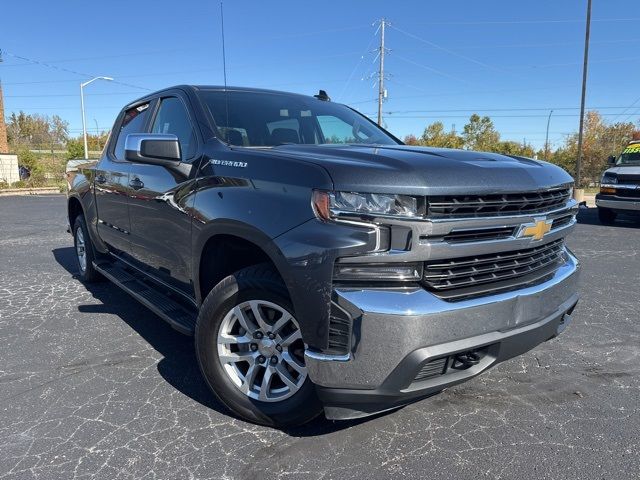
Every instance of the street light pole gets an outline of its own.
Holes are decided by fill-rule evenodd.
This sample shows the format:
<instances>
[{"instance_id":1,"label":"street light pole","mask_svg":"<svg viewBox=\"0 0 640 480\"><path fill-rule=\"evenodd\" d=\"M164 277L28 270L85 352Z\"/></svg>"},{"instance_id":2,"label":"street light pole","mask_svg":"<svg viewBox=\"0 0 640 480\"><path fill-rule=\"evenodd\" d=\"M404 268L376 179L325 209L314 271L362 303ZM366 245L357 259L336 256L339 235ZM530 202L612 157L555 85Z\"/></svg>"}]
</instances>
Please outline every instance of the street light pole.
<instances>
[{"instance_id":1,"label":"street light pole","mask_svg":"<svg viewBox=\"0 0 640 480\"><path fill-rule=\"evenodd\" d=\"M97 80L113 81L113 78L104 76L100 76L92 79L86 82L81 83L80 86L81 111L82 115L83 135L84 147L84 154L85 158L88 158L88 151L87 134L85 113L84 102L84 96L83 91L84 87Z\"/></svg>"},{"instance_id":2,"label":"street light pole","mask_svg":"<svg viewBox=\"0 0 640 480\"><path fill-rule=\"evenodd\" d=\"M583 69L581 100L580 119L578 143L578 153L576 167L576 178L575 185L576 189L582 188L581 182L581 178L583 146L584 124L584 116L585 104L588 62L589 44L590 32L591 14L592 0L588 0L587 5L587 11L586 24Z\"/></svg>"},{"instance_id":3,"label":"street light pole","mask_svg":"<svg viewBox=\"0 0 640 480\"><path fill-rule=\"evenodd\" d=\"M545 161L548 161L548 156L549 146L548 142L549 134L549 129L551 117L554 110L550 110L550 112L548 118L546 130L545 147Z\"/></svg>"}]
</instances>

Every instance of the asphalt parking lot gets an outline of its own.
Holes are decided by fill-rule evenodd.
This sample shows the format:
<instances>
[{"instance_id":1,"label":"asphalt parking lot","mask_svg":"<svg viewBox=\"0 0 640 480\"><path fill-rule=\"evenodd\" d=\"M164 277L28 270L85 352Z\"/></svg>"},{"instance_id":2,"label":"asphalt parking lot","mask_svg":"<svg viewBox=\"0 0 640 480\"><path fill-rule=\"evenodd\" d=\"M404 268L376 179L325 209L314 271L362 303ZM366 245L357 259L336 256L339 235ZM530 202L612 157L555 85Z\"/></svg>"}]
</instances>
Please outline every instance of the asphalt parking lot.
<instances>
[{"instance_id":1,"label":"asphalt parking lot","mask_svg":"<svg viewBox=\"0 0 640 480\"><path fill-rule=\"evenodd\" d=\"M580 223L568 244L583 263L582 299L565 334L469 382L395 412L359 422L339 423L318 420L306 427L285 432L256 426L233 418L208 393L197 368L191 340L178 333L107 281L87 288L73 277L76 269L71 236L66 233L64 196L0 197L0 479L76 479L288 478L317 479L348 478L375 479L393 477L455 479L501 478L640 479L640 321L638 311L640 288L640 222L625 222L609 228L599 225L594 209L580 211Z\"/></svg>"}]
</instances>

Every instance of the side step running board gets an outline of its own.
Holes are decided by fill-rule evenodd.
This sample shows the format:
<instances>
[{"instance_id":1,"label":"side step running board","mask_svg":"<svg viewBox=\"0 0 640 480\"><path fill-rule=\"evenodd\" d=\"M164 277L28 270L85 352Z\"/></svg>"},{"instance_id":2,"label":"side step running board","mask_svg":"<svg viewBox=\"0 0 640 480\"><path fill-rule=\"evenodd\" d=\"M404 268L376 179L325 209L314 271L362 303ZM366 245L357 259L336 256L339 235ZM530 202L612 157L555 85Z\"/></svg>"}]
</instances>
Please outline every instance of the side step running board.
<instances>
[{"instance_id":1,"label":"side step running board","mask_svg":"<svg viewBox=\"0 0 640 480\"><path fill-rule=\"evenodd\" d=\"M94 268L100 273L170 324L174 329L186 335L193 335L195 331L195 327L197 312L187 308L151 286L126 270L115 262L101 261L99 262L93 262Z\"/></svg>"}]
</instances>

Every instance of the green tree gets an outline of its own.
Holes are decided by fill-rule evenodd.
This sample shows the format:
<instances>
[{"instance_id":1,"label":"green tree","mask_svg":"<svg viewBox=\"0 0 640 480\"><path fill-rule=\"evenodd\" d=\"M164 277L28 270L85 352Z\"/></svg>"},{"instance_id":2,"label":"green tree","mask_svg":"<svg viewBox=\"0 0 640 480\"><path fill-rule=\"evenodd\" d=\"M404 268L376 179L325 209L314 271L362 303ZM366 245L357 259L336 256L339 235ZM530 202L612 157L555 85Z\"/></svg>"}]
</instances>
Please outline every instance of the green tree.
<instances>
[{"instance_id":1,"label":"green tree","mask_svg":"<svg viewBox=\"0 0 640 480\"><path fill-rule=\"evenodd\" d=\"M496 151L500 140L500 134L496 131L491 119L487 116L480 117L478 114L472 114L468 122L464 127L462 136L464 143L466 149L482 151Z\"/></svg>"},{"instance_id":2,"label":"green tree","mask_svg":"<svg viewBox=\"0 0 640 480\"><path fill-rule=\"evenodd\" d=\"M434 147L451 148L461 148L463 144L463 140L452 130L448 132L445 131L444 126L442 122L437 121L431 124L426 127L420 140L420 144Z\"/></svg>"}]
</instances>

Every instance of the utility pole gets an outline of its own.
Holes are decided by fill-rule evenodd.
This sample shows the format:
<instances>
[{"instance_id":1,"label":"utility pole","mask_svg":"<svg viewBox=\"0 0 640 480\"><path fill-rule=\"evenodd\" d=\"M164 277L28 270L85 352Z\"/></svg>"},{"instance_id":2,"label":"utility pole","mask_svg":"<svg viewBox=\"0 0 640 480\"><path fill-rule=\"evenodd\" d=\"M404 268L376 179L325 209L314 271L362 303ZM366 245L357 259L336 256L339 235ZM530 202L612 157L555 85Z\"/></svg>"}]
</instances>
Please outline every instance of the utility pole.
<instances>
[{"instance_id":1,"label":"utility pole","mask_svg":"<svg viewBox=\"0 0 640 480\"><path fill-rule=\"evenodd\" d=\"M377 122L379 126L382 126L382 104L385 96L384 91L384 67L385 45L385 31L386 21L383 17L381 20L381 38L379 54L379 81L378 104L378 117Z\"/></svg>"},{"instance_id":2,"label":"utility pole","mask_svg":"<svg viewBox=\"0 0 640 480\"><path fill-rule=\"evenodd\" d=\"M578 152L576 168L576 178L575 185L577 189L581 188L581 174L583 147L584 121L584 115L586 91L588 64L589 41L590 33L591 14L592 0L587 0L587 12L585 38L582 86L581 100L580 119L578 143Z\"/></svg>"},{"instance_id":3,"label":"utility pole","mask_svg":"<svg viewBox=\"0 0 640 480\"><path fill-rule=\"evenodd\" d=\"M549 142L548 144L550 122L553 111L554 110L550 110L550 112L548 118L546 130L545 145L545 156L544 160L548 162Z\"/></svg>"}]
</instances>

